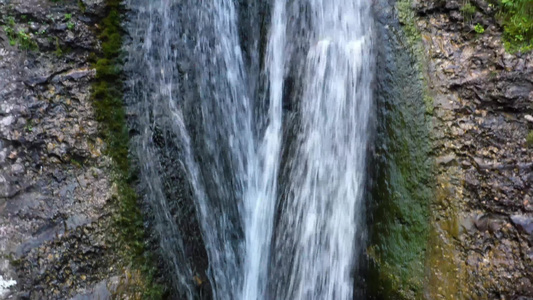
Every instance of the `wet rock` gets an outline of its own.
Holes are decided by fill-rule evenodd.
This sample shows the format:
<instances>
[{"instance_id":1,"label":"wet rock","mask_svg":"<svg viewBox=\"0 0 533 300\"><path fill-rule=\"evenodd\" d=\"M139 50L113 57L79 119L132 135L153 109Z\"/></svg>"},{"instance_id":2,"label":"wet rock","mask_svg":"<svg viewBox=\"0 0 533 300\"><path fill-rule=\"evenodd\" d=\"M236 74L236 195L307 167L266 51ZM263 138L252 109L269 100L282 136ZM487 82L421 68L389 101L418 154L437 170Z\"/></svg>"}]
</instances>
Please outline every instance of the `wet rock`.
<instances>
[{"instance_id":1,"label":"wet rock","mask_svg":"<svg viewBox=\"0 0 533 300\"><path fill-rule=\"evenodd\" d=\"M524 147L524 138L530 131L533 120L530 110L533 97L533 53L511 54L504 50L501 28L495 15L495 9L487 0L473 0L469 2L478 10L467 23L461 8L465 2L430 0L425 1L413 1L418 18L416 24L422 32L424 52L428 63L422 67L430 71L426 74L434 101L434 150L439 178L448 178L442 185L451 184L458 193L440 213L454 215L459 211L458 221L461 229L456 250L455 265L462 266L451 278L460 278L461 274L473 274L457 280L457 284L463 292L458 298L473 299L478 298L491 299L497 295L506 299L514 299L518 297L533 297L531 260L527 258L531 250L531 216L517 212L533 212L531 200L533 176L533 149ZM472 26L478 23L485 27L484 35L475 35ZM450 153L455 153L460 168L454 168Z\"/></svg>"},{"instance_id":2,"label":"wet rock","mask_svg":"<svg viewBox=\"0 0 533 300\"><path fill-rule=\"evenodd\" d=\"M24 171L24 166L22 164L18 163L14 164L13 164L11 168L13 170L11 170L13 175L19 175L23 173Z\"/></svg>"},{"instance_id":3,"label":"wet rock","mask_svg":"<svg viewBox=\"0 0 533 300\"><path fill-rule=\"evenodd\" d=\"M471 233L476 230L476 222L478 218L479 217L474 214L472 215L462 215L459 220L459 224L462 231L469 232Z\"/></svg>"},{"instance_id":4,"label":"wet rock","mask_svg":"<svg viewBox=\"0 0 533 300\"><path fill-rule=\"evenodd\" d=\"M38 229L39 235L23 243L18 246L15 252L17 257L21 257L27 254L32 250L36 248L41 246L44 242L50 241L56 238L56 237L64 232L64 228L59 224L47 224L42 228Z\"/></svg>"},{"instance_id":5,"label":"wet rock","mask_svg":"<svg viewBox=\"0 0 533 300\"><path fill-rule=\"evenodd\" d=\"M103 153L106 146L99 135L98 126L90 97L95 72L88 60L90 53L99 51L95 27L105 12L104 1L85 1L89 10L84 14L76 1L20 0L0 1L0 23L5 24L5 16L14 16L16 28L25 28L39 47L38 51L20 49L19 45L11 46L0 29L0 274L17 278L17 283L8 290L13 299L68 299L84 291L96 291L94 295L104 295L103 289L97 287L99 283L120 273L118 250L112 248L116 240L112 219L114 206L111 195L110 160ZM74 26L67 28L66 13Z\"/></svg>"},{"instance_id":6,"label":"wet rock","mask_svg":"<svg viewBox=\"0 0 533 300\"><path fill-rule=\"evenodd\" d=\"M484 215L477 218L474 223L476 227L479 231L488 231L492 233L499 231L504 225L506 222L503 216L488 215Z\"/></svg>"},{"instance_id":7,"label":"wet rock","mask_svg":"<svg viewBox=\"0 0 533 300\"><path fill-rule=\"evenodd\" d=\"M449 10L456 10L462 7L462 3L460 1L454 0L450 0L452 1L446 1L446 3L444 7Z\"/></svg>"},{"instance_id":8,"label":"wet rock","mask_svg":"<svg viewBox=\"0 0 533 300\"><path fill-rule=\"evenodd\" d=\"M107 286L108 282L106 280L99 283L95 286L91 292L81 295L77 295L74 297L70 299L72 300L90 300L94 299L105 300L111 299L112 295Z\"/></svg>"},{"instance_id":9,"label":"wet rock","mask_svg":"<svg viewBox=\"0 0 533 300\"><path fill-rule=\"evenodd\" d=\"M79 215L74 215L70 217L69 218L66 222L66 226L68 230L73 230L79 227L80 226L85 225L91 222L91 220L86 216L82 214L77 214Z\"/></svg>"},{"instance_id":10,"label":"wet rock","mask_svg":"<svg viewBox=\"0 0 533 300\"><path fill-rule=\"evenodd\" d=\"M442 165L449 165L455 162L456 162L456 156L453 154L450 154L436 158L436 160L437 164Z\"/></svg>"},{"instance_id":11,"label":"wet rock","mask_svg":"<svg viewBox=\"0 0 533 300\"><path fill-rule=\"evenodd\" d=\"M533 216L518 215L514 215L510 217L510 218L513 223L520 231L529 235L533 234Z\"/></svg>"},{"instance_id":12,"label":"wet rock","mask_svg":"<svg viewBox=\"0 0 533 300\"><path fill-rule=\"evenodd\" d=\"M90 15L103 16L105 10L104 5L103 5L105 1L103 0L81 0L82 4L83 3L86 8L86 12Z\"/></svg>"},{"instance_id":13,"label":"wet rock","mask_svg":"<svg viewBox=\"0 0 533 300\"><path fill-rule=\"evenodd\" d=\"M78 80L85 77L90 76L94 76L95 74L95 70L89 69L79 69L75 70L72 70L62 75L63 78L65 79Z\"/></svg>"},{"instance_id":14,"label":"wet rock","mask_svg":"<svg viewBox=\"0 0 533 300\"><path fill-rule=\"evenodd\" d=\"M39 76L37 77L33 77L25 81L26 84L32 87L36 87L34 86L39 85L46 83L48 81L49 77L47 76Z\"/></svg>"}]
</instances>

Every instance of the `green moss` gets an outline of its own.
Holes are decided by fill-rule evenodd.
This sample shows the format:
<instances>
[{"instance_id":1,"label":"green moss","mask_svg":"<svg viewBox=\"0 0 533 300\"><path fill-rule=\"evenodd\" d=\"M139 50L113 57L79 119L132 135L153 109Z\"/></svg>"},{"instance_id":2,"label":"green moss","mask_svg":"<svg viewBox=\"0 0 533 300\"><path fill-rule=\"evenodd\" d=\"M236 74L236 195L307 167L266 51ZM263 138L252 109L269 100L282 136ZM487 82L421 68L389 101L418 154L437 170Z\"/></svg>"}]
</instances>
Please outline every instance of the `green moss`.
<instances>
[{"instance_id":1,"label":"green moss","mask_svg":"<svg viewBox=\"0 0 533 300\"><path fill-rule=\"evenodd\" d=\"M530 131L528 135L527 136L526 140L527 144L529 147L533 147L533 131Z\"/></svg>"},{"instance_id":2,"label":"green moss","mask_svg":"<svg viewBox=\"0 0 533 300\"><path fill-rule=\"evenodd\" d=\"M96 70L96 79L94 83L92 97L96 115L101 127L101 132L107 144L106 153L114 161L114 181L118 189L118 212L116 216L116 226L120 232L119 246L125 257L132 261L134 267L143 271L145 285L140 288L144 294L144 298L151 299L159 299L163 297L164 288L154 283L154 276L155 271L149 254L144 244L145 240L142 217L138 205L137 196L131 185L131 173L128 155L129 136L126 124L126 117L123 102L120 55L122 46L120 19L120 0L106 0L107 15L100 23L100 32L98 36L101 42L102 52L95 55L91 55L90 59L94 61L94 66Z\"/></svg>"},{"instance_id":3,"label":"green moss","mask_svg":"<svg viewBox=\"0 0 533 300\"><path fill-rule=\"evenodd\" d=\"M416 25L416 15L411 6L412 6L411 0L399 0L396 4L396 8L399 20L402 26L403 32L407 42L406 46L417 59L418 64L417 65L418 70L423 83L424 95L424 102L427 114L432 114L434 109L434 101L429 91L429 86L426 77L422 76L425 72L424 66L427 65L427 59L424 54L422 43L422 36Z\"/></svg>"},{"instance_id":4,"label":"green moss","mask_svg":"<svg viewBox=\"0 0 533 300\"><path fill-rule=\"evenodd\" d=\"M416 16L409 0L400 0L395 4L402 30L398 33L392 25L390 33L397 35L403 51L397 51L394 57L393 84L383 97L381 105L387 107L387 112L382 117L384 150L380 150L380 157L384 157L377 168L377 181L373 191L373 197L376 202L371 226L373 232L368 253L371 260L369 289L371 294L378 299L422 299L427 284L426 267L431 230L430 217L430 205L433 198L433 164L430 158L431 143L429 138L433 100L425 74L427 62L422 45L422 36L416 26Z\"/></svg>"},{"instance_id":5,"label":"green moss","mask_svg":"<svg viewBox=\"0 0 533 300\"><path fill-rule=\"evenodd\" d=\"M425 264L429 230L429 206L432 192L429 187L431 168L426 159L429 151L428 129L421 128L417 129L406 127L409 120L403 118L413 118L417 121L424 122L420 117L416 118L416 112L407 110L401 112L397 111L391 113L388 134L390 139L387 145L389 158L386 162L390 165L381 176L375 196L381 202L375 215L376 221L373 225L373 230L378 232L372 243L371 251L377 274L379 278L377 292L384 299L420 299L423 291L425 280Z\"/></svg>"},{"instance_id":6,"label":"green moss","mask_svg":"<svg viewBox=\"0 0 533 300\"><path fill-rule=\"evenodd\" d=\"M442 196L441 178L437 176L431 144L432 123L433 101L427 67L429 61L423 42L430 43L431 35L419 31L416 25L417 17L412 6L412 0L398 0L396 8L403 31L400 35L400 40L408 42L405 46L415 60L409 64L414 64L418 74L405 74L401 71L394 77L405 77L419 80L421 87L421 95L409 91L416 84L405 79L397 83L406 98L419 97L414 103L400 103L392 106L400 111L390 112L386 119L390 140L387 144L389 170L382 175L385 183L378 185L382 199L387 199L387 205L382 205L377 229L380 233L379 240L373 243L378 246L370 252L375 254L375 271L380 279L380 299L419 299L441 297L445 294L446 299L453 299L460 294L462 288L454 259L454 246L448 242L457 237L458 233L457 208L452 195ZM420 109L416 107L422 100L426 106L426 116L422 119ZM448 202L444 211L437 211L438 203L444 199ZM471 7L466 7L463 13L475 13ZM446 215L445 221L439 220L441 215Z\"/></svg>"},{"instance_id":7,"label":"green moss","mask_svg":"<svg viewBox=\"0 0 533 300\"><path fill-rule=\"evenodd\" d=\"M411 7L411 0L400 0L396 3L396 7L398 15L399 20L403 27L406 36L411 47L417 47L417 45L420 41L421 37L420 33L416 27L415 22L416 16L414 11Z\"/></svg>"}]
</instances>

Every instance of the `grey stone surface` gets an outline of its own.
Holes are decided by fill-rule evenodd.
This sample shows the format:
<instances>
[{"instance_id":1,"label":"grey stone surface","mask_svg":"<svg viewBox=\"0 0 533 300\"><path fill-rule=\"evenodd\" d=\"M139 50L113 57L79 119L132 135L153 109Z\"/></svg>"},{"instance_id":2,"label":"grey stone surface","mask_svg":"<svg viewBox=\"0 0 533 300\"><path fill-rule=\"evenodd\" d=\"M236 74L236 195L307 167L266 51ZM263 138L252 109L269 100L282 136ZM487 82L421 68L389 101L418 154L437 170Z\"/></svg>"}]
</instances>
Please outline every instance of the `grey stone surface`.
<instances>
[{"instance_id":1,"label":"grey stone surface","mask_svg":"<svg viewBox=\"0 0 533 300\"><path fill-rule=\"evenodd\" d=\"M12 280L17 283L2 288L0 298L37 299L66 299L92 289L92 299L109 299L110 295L103 280L115 275L108 270L119 263L113 248L114 237L111 233L112 197L110 159L103 155L106 146L98 134L98 127L90 98L91 83L96 74L88 61L90 52L98 50L99 45L95 37L95 26L104 10L103 1L84 1L88 9L83 13L76 1L22 0L1 0L0 5L0 25L12 26L17 31L24 30L36 45L35 49L23 49L19 43L12 43L4 30L0 30L0 274L5 282Z\"/></svg>"}]
</instances>

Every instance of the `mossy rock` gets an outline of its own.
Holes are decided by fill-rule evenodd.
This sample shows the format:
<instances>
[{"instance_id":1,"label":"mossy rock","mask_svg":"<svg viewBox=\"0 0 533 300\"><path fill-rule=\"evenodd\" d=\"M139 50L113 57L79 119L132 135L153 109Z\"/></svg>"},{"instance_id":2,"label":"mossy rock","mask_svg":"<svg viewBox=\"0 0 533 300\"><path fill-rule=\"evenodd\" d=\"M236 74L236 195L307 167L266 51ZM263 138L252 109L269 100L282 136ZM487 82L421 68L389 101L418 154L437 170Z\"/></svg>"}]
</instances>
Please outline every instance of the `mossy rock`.
<instances>
[{"instance_id":1,"label":"mossy rock","mask_svg":"<svg viewBox=\"0 0 533 300\"><path fill-rule=\"evenodd\" d=\"M106 0L106 7L107 15L100 23L100 32L98 36L101 43L101 52L91 54L89 59L96 71L96 79L93 84L92 98L97 120L100 124L100 131L107 144L106 153L114 161L114 181L118 189L118 195L115 201L118 207L118 212L115 218L115 226L119 235L117 248L133 268L142 271L143 282L136 287L132 287L143 294L142 299L163 299L167 288L155 283L155 275L157 271L154 266L153 260L144 243L145 237L141 212L138 205L137 196L130 182L132 177L129 160L129 138L123 101L122 64L120 57L122 50L121 5L121 1L115 0Z\"/></svg>"}]
</instances>

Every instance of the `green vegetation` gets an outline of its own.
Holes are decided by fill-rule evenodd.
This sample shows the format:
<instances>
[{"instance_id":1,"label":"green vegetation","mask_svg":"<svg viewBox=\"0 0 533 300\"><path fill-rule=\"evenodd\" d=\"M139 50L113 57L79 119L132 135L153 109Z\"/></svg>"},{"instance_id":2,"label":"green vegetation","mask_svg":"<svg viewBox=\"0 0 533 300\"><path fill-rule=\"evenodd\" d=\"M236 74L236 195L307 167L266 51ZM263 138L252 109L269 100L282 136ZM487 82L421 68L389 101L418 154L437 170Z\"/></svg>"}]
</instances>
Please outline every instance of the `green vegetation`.
<instances>
[{"instance_id":1,"label":"green vegetation","mask_svg":"<svg viewBox=\"0 0 533 300\"><path fill-rule=\"evenodd\" d=\"M470 3L472 2L468 1L467 1L460 9L462 13L465 20L470 21L476 12L477 10L475 6Z\"/></svg>"},{"instance_id":2,"label":"green vegetation","mask_svg":"<svg viewBox=\"0 0 533 300\"><path fill-rule=\"evenodd\" d=\"M25 29L22 29L18 31L17 36L17 40L19 45L21 49L30 50L34 50L38 49L38 45L26 31Z\"/></svg>"},{"instance_id":3,"label":"green vegetation","mask_svg":"<svg viewBox=\"0 0 533 300\"><path fill-rule=\"evenodd\" d=\"M143 299L162 299L164 292L164 288L154 283L155 270L152 266L152 262L144 243L143 220L138 206L136 193L131 186L133 182L133 177L131 173L128 156L129 135L126 125L126 117L123 105L121 66L122 62L120 58L122 43L120 20L120 0L106 0L108 14L100 23L100 30L99 37L102 47L102 52L91 57L95 58L94 65L97 73L92 96L97 118L101 125L101 132L107 144L106 154L112 158L115 166L115 173L114 180L118 188L118 213L116 217L116 227L120 232L120 249L123 249L125 256L131 259L133 266L142 270L145 279L144 286L139 288L144 294Z\"/></svg>"},{"instance_id":4,"label":"green vegetation","mask_svg":"<svg viewBox=\"0 0 533 300\"><path fill-rule=\"evenodd\" d=\"M533 1L529 0L499 0L498 3L500 10L498 16L502 22L504 27L504 37L506 49L512 52L521 51L523 52L533 50Z\"/></svg>"},{"instance_id":5,"label":"green vegetation","mask_svg":"<svg viewBox=\"0 0 533 300\"><path fill-rule=\"evenodd\" d=\"M8 24L3 26L3 29L7 36L9 40L9 42L11 46L15 46L17 42L17 36L15 30L15 21L13 17L8 17L7 23Z\"/></svg>"},{"instance_id":6,"label":"green vegetation","mask_svg":"<svg viewBox=\"0 0 533 300\"><path fill-rule=\"evenodd\" d=\"M526 140L527 144L529 147L533 147L533 131L530 131L528 135L527 136Z\"/></svg>"},{"instance_id":7,"label":"green vegetation","mask_svg":"<svg viewBox=\"0 0 533 300\"><path fill-rule=\"evenodd\" d=\"M75 24L72 20L71 22L72 16L72 14L71 13L67 13L65 14L64 15L64 20L68 21L67 22L67 28L70 30L74 28L75 26Z\"/></svg>"},{"instance_id":8,"label":"green vegetation","mask_svg":"<svg viewBox=\"0 0 533 300\"><path fill-rule=\"evenodd\" d=\"M520 51L525 52L533 49L533 0L490 0L489 8L497 8L497 12L496 16L503 25L504 31L504 43L507 50L511 52L515 52ZM478 9L468 0L466 1L460 9L466 22L470 22ZM473 29L479 34L484 33L485 28L478 24Z\"/></svg>"},{"instance_id":9,"label":"green vegetation","mask_svg":"<svg viewBox=\"0 0 533 300\"><path fill-rule=\"evenodd\" d=\"M15 19L12 17L7 17L7 24L2 27L7 36L9 40L11 46L19 45L20 48L24 50L35 50L39 48L37 44L29 33L27 33L26 29L22 29L16 30L15 27Z\"/></svg>"},{"instance_id":10,"label":"green vegetation","mask_svg":"<svg viewBox=\"0 0 533 300\"><path fill-rule=\"evenodd\" d=\"M414 11L411 8L411 0L399 0L396 4L396 8L398 12L398 16L399 20L402 25L409 43L409 47L414 48L418 47L421 40L421 36L415 24L415 20L416 16Z\"/></svg>"},{"instance_id":11,"label":"green vegetation","mask_svg":"<svg viewBox=\"0 0 533 300\"><path fill-rule=\"evenodd\" d=\"M480 24L479 23L475 25L474 28L475 32L479 34L483 34L485 31L484 27Z\"/></svg>"}]
</instances>

